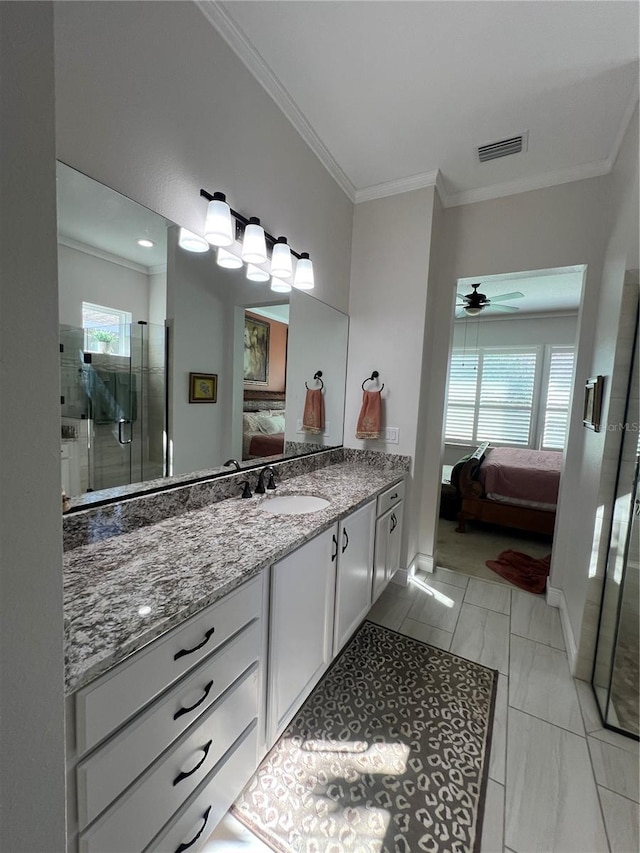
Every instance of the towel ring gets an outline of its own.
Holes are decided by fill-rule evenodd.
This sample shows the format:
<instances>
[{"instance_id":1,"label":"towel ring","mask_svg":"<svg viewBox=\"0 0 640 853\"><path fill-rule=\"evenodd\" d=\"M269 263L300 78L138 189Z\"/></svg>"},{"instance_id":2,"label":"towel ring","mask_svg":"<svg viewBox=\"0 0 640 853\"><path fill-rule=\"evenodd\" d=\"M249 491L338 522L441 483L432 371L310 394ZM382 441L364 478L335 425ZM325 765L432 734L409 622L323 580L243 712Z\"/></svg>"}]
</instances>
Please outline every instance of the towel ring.
<instances>
[{"instance_id":1,"label":"towel ring","mask_svg":"<svg viewBox=\"0 0 640 853\"><path fill-rule=\"evenodd\" d=\"M324 386L324 384L322 378L322 372L323 371L319 370L314 374L313 379L319 381L320 383L320 389L316 389L319 390L323 390ZM309 390L310 390L306 381L305 382L305 387Z\"/></svg>"},{"instance_id":2,"label":"towel ring","mask_svg":"<svg viewBox=\"0 0 640 853\"><path fill-rule=\"evenodd\" d=\"M379 377L379 372L374 370L371 375L370 377L366 378L365 379L362 384L362 389L364 392L365 388L365 383L369 381L373 381ZM382 391L384 387L385 387L383 382L379 390L380 391Z\"/></svg>"}]
</instances>

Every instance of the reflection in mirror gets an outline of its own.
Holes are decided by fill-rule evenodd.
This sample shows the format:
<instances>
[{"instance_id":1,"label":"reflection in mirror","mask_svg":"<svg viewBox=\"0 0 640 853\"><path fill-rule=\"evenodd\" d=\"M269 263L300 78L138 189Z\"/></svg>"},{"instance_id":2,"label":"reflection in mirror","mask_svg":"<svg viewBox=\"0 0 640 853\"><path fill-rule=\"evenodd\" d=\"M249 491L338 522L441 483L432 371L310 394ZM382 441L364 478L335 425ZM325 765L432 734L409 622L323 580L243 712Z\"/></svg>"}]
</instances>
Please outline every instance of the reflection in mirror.
<instances>
[{"instance_id":1,"label":"reflection in mirror","mask_svg":"<svg viewBox=\"0 0 640 853\"><path fill-rule=\"evenodd\" d=\"M634 298L635 304L630 309L635 309L636 325L632 365L629 378L626 410L622 424L609 424L609 429L624 427L619 459L617 481L598 634L596 657L593 674L593 686L605 725L639 738L640 730L638 699L640 692L639 662L640 658L640 560L639 556L640 534L640 494L638 486L640 458L640 437L637 430L640 420L640 374L638 364L638 298L636 277Z\"/></svg>"},{"instance_id":2,"label":"reflection in mirror","mask_svg":"<svg viewBox=\"0 0 640 853\"><path fill-rule=\"evenodd\" d=\"M61 367L63 489L71 496L84 496L73 503L78 507L168 485L157 477L180 477L180 481L229 472L223 463L234 458L244 467L260 464L262 459L292 456L342 445L348 317L304 292L276 293L266 283L247 280L244 270L219 267L215 252L195 253L180 247L180 227L63 164L58 164L59 280ZM310 435L302 429L306 389L319 369L325 374L325 423L322 433ZM194 372L216 376L216 394L190 403L190 377Z\"/></svg>"}]
</instances>

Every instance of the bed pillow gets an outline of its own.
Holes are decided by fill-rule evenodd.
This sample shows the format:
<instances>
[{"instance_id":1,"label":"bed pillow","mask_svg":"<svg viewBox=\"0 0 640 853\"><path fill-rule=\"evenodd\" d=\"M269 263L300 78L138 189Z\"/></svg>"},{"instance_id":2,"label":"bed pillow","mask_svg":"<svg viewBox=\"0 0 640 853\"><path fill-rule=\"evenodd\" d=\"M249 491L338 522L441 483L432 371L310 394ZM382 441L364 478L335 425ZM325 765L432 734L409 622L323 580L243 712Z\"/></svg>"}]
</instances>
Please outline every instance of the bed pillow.
<instances>
[{"instance_id":1,"label":"bed pillow","mask_svg":"<svg viewBox=\"0 0 640 853\"><path fill-rule=\"evenodd\" d=\"M260 431L258 423L259 413L243 413L243 433L255 433Z\"/></svg>"},{"instance_id":2,"label":"bed pillow","mask_svg":"<svg viewBox=\"0 0 640 853\"><path fill-rule=\"evenodd\" d=\"M262 413L257 416L258 422L257 429L264 434L269 435L280 433L283 433L285 428L285 419L283 413L275 414L264 414Z\"/></svg>"}]
</instances>

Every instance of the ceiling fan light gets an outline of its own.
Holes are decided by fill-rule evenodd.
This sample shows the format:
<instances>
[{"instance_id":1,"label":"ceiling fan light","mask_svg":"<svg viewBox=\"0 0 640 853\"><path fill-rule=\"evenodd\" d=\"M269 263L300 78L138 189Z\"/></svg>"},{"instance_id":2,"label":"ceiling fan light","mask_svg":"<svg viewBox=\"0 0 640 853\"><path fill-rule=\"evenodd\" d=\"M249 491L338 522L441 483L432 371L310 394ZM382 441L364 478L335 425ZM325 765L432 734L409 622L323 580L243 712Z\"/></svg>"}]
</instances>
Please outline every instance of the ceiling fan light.
<instances>
[{"instance_id":1,"label":"ceiling fan light","mask_svg":"<svg viewBox=\"0 0 640 853\"><path fill-rule=\"evenodd\" d=\"M482 309L480 307L476 307L466 306L464 309L465 313L469 316L476 316L480 314Z\"/></svg>"},{"instance_id":2,"label":"ceiling fan light","mask_svg":"<svg viewBox=\"0 0 640 853\"><path fill-rule=\"evenodd\" d=\"M248 280L256 282L264 282L269 281L271 274L253 264L248 264L247 268L246 277Z\"/></svg>"},{"instance_id":3,"label":"ceiling fan light","mask_svg":"<svg viewBox=\"0 0 640 853\"><path fill-rule=\"evenodd\" d=\"M297 289L304 290L310 290L314 288L314 277L313 266L308 253L302 252L296 266L296 270L293 284Z\"/></svg>"},{"instance_id":4,"label":"ceiling fan light","mask_svg":"<svg viewBox=\"0 0 640 853\"><path fill-rule=\"evenodd\" d=\"M208 205L205 226L205 238L212 245L218 247L225 247L231 245L234 240L233 235L231 211L229 206L226 201L226 196L222 193L216 192Z\"/></svg>"},{"instance_id":5,"label":"ceiling fan light","mask_svg":"<svg viewBox=\"0 0 640 853\"><path fill-rule=\"evenodd\" d=\"M240 269L243 265L242 259L223 247L217 247L216 260L218 266L227 269Z\"/></svg>"},{"instance_id":6,"label":"ceiling fan light","mask_svg":"<svg viewBox=\"0 0 640 853\"><path fill-rule=\"evenodd\" d=\"M291 291L291 285L276 277L272 275L271 281L271 285L270 289L275 292L284 293Z\"/></svg>"},{"instance_id":7,"label":"ceiling fan light","mask_svg":"<svg viewBox=\"0 0 640 853\"><path fill-rule=\"evenodd\" d=\"M273 247L271 266L272 275L281 278L289 278L292 274L292 262L290 249L286 237L281 236L276 241Z\"/></svg>"},{"instance_id":8,"label":"ceiling fan light","mask_svg":"<svg viewBox=\"0 0 640 853\"><path fill-rule=\"evenodd\" d=\"M255 217L251 217L245 228L243 240L242 254L242 258L245 262L255 264L265 263L267 259L266 243L264 229L261 227L259 218Z\"/></svg>"}]
</instances>

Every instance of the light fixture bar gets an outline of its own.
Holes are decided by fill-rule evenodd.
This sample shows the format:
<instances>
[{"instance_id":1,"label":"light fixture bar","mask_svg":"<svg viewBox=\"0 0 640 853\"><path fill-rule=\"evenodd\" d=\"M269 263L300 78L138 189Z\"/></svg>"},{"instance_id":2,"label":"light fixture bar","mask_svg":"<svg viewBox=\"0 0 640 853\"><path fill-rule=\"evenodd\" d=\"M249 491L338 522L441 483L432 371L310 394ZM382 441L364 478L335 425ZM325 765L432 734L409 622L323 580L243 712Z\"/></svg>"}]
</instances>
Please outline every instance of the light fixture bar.
<instances>
[{"instance_id":1,"label":"light fixture bar","mask_svg":"<svg viewBox=\"0 0 640 853\"><path fill-rule=\"evenodd\" d=\"M231 216L235 218L242 225L243 229L250 224L250 218L247 217L231 208L230 209ZM278 239L268 232L263 229L265 238L270 249L272 249L274 244L278 242ZM214 195L204 189L200 189L200 196L210 201L214 200ZM290 252L298 261L303 255L308 259L308 253L298 253L290 247Z\"/></svg>"}]
</instances>

